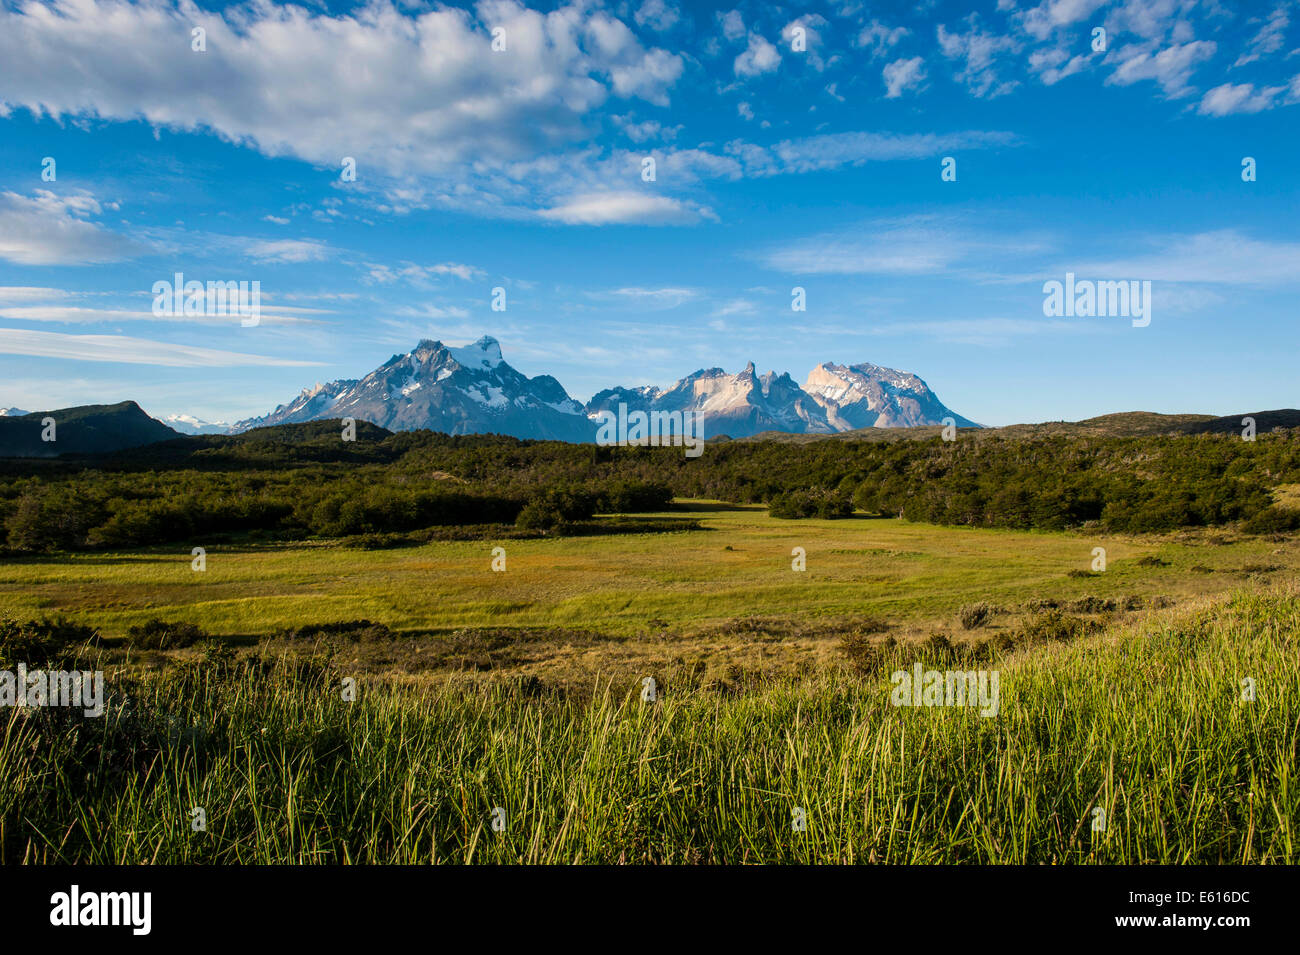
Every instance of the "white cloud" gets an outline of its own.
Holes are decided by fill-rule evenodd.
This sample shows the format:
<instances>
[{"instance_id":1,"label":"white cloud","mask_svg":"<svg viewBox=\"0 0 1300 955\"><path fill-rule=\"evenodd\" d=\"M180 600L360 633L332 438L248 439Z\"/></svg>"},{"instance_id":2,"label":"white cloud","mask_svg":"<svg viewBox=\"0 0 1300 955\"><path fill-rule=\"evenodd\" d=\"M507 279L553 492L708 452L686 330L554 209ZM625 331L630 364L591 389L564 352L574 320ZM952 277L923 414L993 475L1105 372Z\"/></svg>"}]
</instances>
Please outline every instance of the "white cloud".
<instances>
[{"instance_id":1,"label":"white cloud","mask_svg":"<svg viewBox=\"0 0 1300 955\"><path fill-rule=\"evenodd\" d=\"M1092 15L1098 9L1105 4L1106 0L1044 0L1036 6L1013 15L1025 31L1040 41L1045 40L1053 33L1061 28L1078 22Z\"/></svg>"},{"instance_id":2,"label":"white cloud","mask_svg":"<svg viewBox=\"0 0 1300 955\"><path fill-rule=\"evenodd\" d=\"M29 305L17 307L0 307L0 318L38 322L89 323L149 320L155 320L150 311L112 309L98 309L79 306L51 305Z\"/></svg>"},{"instance_id":3,"label":"white cloud","mask_svg":"<svg viewBox=\"0 0 1300 955\"><path fill-rule=\"evenodd\" d=\"M1259 60L1280 50L1285 42L1285 33L1289 23L1289 14L1285 4L1276 8L1249 43L1247 52L1243 54L1233 63L1233 67L1239 67Z\"/></svg>"},{"instance_id":4,"label":"white cloud","mask_svg":"<svg viewBox=\"0 0 1300 955\"><path fill-rule=\"evenodd\" d=\"M1075 274L1198 284L1214 284L1252 286L1300 286L1300 242L1255 239L1230 229L1170 237L1155 237L1147 240L1148 244L1156 247L1153 252L1122 259L1070 265Z\"/></svg>"},{"instance_id":5,"label":"white cloud","mask_svg":"<svg viewBox=\"0 0 1300 955\"><path fill-rule=\"evenodd\" d=\"M787 48L791 50L793 55L804 57L816 72L823 72L827 67L827 63L820 54L823 43L820 30L829 25L829 21L818 14L804 14L787 23L782 29L781 36ZM802 52L795 52L793 46L798 28L803 30L804 49Z\"/></svg>"},{"instance_id":6,"label":"white cloud","mask_svg":"<svg viewBox=\"0 0 1300 955\"><path fill-rule=\"evenodd\" d=\"M688 223L698 221L702 218L716 218L711 210L683 201L664 196L632 192L603 192L575 196L556 206L540 212L542 218L567 224L584 225L629 224L636 223L654 225Z\"/></svg>"},{"instance_id":7,"label":"white cloud","mask_svg":"<svg viewBox=\"0 0 1300 955\"><path fill-rule=\"evenodd\" d=\"M62 289L42 287L14 286L0 286L0 304L8 304L35 301L48 301L52 299L60 299L68 297L71 293Z\"/></svg>"},{"instance_id":8,"label":"white cloud","mask_svg":"<svg viewBox=\"0 0 1300 955\"><path fill-rule=\"evenodd\" d=\"M863 28L856 38L856 45L867 49L870 57L874 59L886 54L905 37L911 33L909 29L901 27L891 28L876 20L872 20L867 26Z\"/></svg>"},{"instance_id":9,"label":"white cloud","mask_svg":"<svg viewBox=\"0 0 1300 955\"><path fill-rule=\"evenodd\" d=\"M1239 113L1256 113L1270 109L1275 105L1278 95L1284 91L1286 87L1270 87L1257 89L1251 84L1235 84L1227 83L1206 91L1197 109L1201 114L1219 117Z\"/></svg>"},{"instance_id":10,"label":"white cloud","mask_svg":"<svg viewBox=\"0 0 1300 955\"><path fill-rule=\"evenodd\" d=\"M1044 84L1050 86L1085 69L1091 61L1090 55L1079 54L1072 57L1064 50L1055 48L1033 51L1027 60L1031 71L1037 73Z\"/></svg>"},{"instance_id":11,"label":"white cloud","mask_svg":"<svg viewBox=\"0 0 1300 955\"><path fill-rule=\"evenodd\" d=\"M942 24L937 27L937 37L944 56L963 64L955 75L957 80L965 84L973 95L980 98L995 97L1008 93L1018 85L1018 81L1001 79L996 66L1001 55L1018 52L1020 44L1012 37L993 34L982 29L977 14L972 14L963 21L967 27L966 32L951 32Z\"/></svg>"},{"instance_id":12,"label":"white cloud","mask_svg":"<svg viewBox=\"0 0 1300 955\"><path fill-rule=\"evenodd\" d=\"M779 142L768 151L757 147L738 149L735 155L744 162L746 175L768 175L780 173L800 173L860 165L867 162L926 158L941 155L951 150L987 148L1014 145L1018 140L1011 133L992 131L967 131L949 134L901 134L856 132L827 134Z\"/></svg>"},{"instance_id":13,"label":"white cloud","mask_svg":"<svg viewBox=\"0 0 1300 955\"><path fill-rule=\"evenodd\" d=\"M0 354L55 358L72 360L146 364L173 367L268 366L302 367L322 364L318 362L274 358L115 335L74 335L61 333L0 328Z\"/></svg>"},{"instance_id":14,"label":"white cloud","mask_svg":"<svg viewBox=\"0 0 1300 955\"><path fill-rule=\"evenodd\" d=\"M961 263L971 263L980 258L1021 257L1042 250L1043 243L1031 237L1009 238L986 232L973 231L958 219L919 215L903 218L875 220L854 229L805 238L759 254L760 261L778 271L796 274L921 275L955 272Z\"/></svg>"},{"instance_id":15,"label":"white cloud","mask_svg":"<svg viewBox=\"0 0 1300 955\"><path fill-rule=\"evenodd\" d=\"M751 301L743 299L733 299L719 306L711 313L711 317L726 317L736 315L747 315L755 313L756 307Z\"/></svg>"},{"instance_id":16,"label":"white cloud","mask_svg":"<svg viewBox=\"0 0 1300 955\"><path fill-rule=\"evenodd\" d=\"M751 77L774 71L780 65L781 57L776 47L758 34L750 32L747 50L735 58L734 65L735 75L739 77Z\"/></svg>"},{"instance_id":17,"label":"white cloud","mask_svg":"<svg viewBox=\"0 0 1300 955\"><path fill-rule=\"evenodd\" d=\"M640 122L634 122L626 117L615 117L614 121L623 131L632 142L640 143L649 141L654 139L673 140L681 130L681 126L666 127L656 120L647 120Z\"/></svg>"},{"instance_id":18,"label":"white cloud","mask_svg":"<svg viewBox=\"0 0 1300 955\"><path fill-rule=\"evenodd\" d=\"M1132 33L1147 41L1172 40L1181 43L1192 40L1188 18L1197 5L1197 0L1127 0L1116 5L1108 12L1105 23L1108 33L1112 35L1122 32Z\"/></svg>"},{"instance_id":19,"label":"white cloud","mask_svg":"<svg viewBox=\"0 0 1300 955\"><path fill-rule=\"evenodd\" d=\"M312 240L252 240L247 249L248 255L258 261L277 263L300 263L324 260L332 255L326 244Z\"/></svg>"},{"instance_id":20,"label":"white cloud","mask_svg":"<svg viewBox=\"0 0 1300 955\"><path fill-rule=\"evenodd\" d=\"M358 159L359 179L379 169L393 174L450 170L467 161L504 162L585 136L584 117L613 95L664 104L684 65L681 56L662 49L646 49L624 24L582 2L541 14L510 0L484 0L472 12L442 6L407 16L386 0L373 0L344 16L263 2L215 13L159 0L55 0L0 9L0 86L5 104L55 116L148 122L162 128L209 131L272 156L291 155L335 169L344 155ZM194 25L207 29L207 52L193 52L187 40ZM490 29L504 28L507 51L492 52Z\"/></svg>"},{"instance_id":21,"label":"white cloud","mask_svg":"<svg viewBox=\"0 0 1300 955\"><path fill-rule=\"evenodd\" d=\"M755 115L751 105L747 102L740 102L737 107L738 113L741 117L747 120L753 120Z\"/></svg>"},{"instance_id":22,"label":"white cloud","mask_svg":"<svg viewBox=\"0 0 1300 955\"><path fill-rule=\"evenodd\" d=\"M1119 65L1106 81L1108 85L1128 85L1147 80L1153 80L1159 84L1167 97L1173 99L1190 95L1193 91L1190 84L1191 76L1197 66L1214 56L1217 46L1213 41L1192 41L1160 49L1155 53L1151 47L1128 45L1113 54ZM1111 62L1112 56L1107 56L1107 62Z\"/></svg>"},{"instance_id":23,"label":"white cloud","mask_svg":"<svg viewBox=\"0 0 1300 955\"><path fill-rule=\"evenodd\" d=\"M625 287L602 293L592 293L594 297L609 297L635 303L638 307L673 308L699 297L695 289L673 287L657 288L635 287Z\"/></svg>"},{"instance_id":24,"label":"white cloud","mask_svg":"<svg viewBox=\"0 0 1300 955\"><path fill-rule=\"evenodd\" d=\"M0 318L36 322L53 322L67 324L88 324L144 321L181 323L189 325L235 325L241 320L239 315L232 313L189 316L183 314L158 316L149 311L92 308L81 306L47 305L0 307ZM263 305L259 315L259 323L263 325L304 325L319 324L321 322L275 312L315 312L319 310L286 308L270 309Z\"/></svg>"},{"instance_id":25,"label":"white cloud","mask_svg":"<svg viewBox=\"0 0 1300 955\"><path fill-rule=\"evenodd\" d=\"M660 32L669 29L679 20L680 12L676 5L664 0L645 0L637 10L634 17L637 24L643 26L647 26Z\"/></svg>"},{"instance_id":26,"label":"white cloud","mask_svg":"<svg viewBox=\"0 0 1300 955\"><path fill-rule=\"evenodd\" d=\"M458 306L442 306L429 303L424 303L418 306L408 306L397 309L396 314L404 316L431 319L446 319L450 318L465 319L470 316L469 311ZM387 320L382 320L386 324L399 325L404 323L393 323Z\"/></svg>"},{"instance_id":27,"label":"white cloud","mask_svg":"<svg viewBox=\"0 0 1300 955\"><path fill-rule=\"evenodd\" d=\"M900 59L886 65L881 72L886 86L886 98L892 99L899 98L908 88L917 88L924 82L926 75L923 58L918 56L910 59Z\"/></svg>"},{"instance_id":28,"label":"white cloud","mask_svg":"<svg viewBox=\"0 0 1300 955\"><path fill-rule=\"evenodd\" d=\"M418 265L407 261L396 267L380 264L368 265L368 273L371 279L381 284L391 284L400 280L415 282L426 282L436 277L450 275L466 281L482 277L486 273L478 267L460 263L440 263L432 265Z\"/></svg>"},{"instance_id":29,"label":"white cloud","mask_svg":"<svg viewBox=\"0 0 1300 955\"><path fill-rule=\"evenodd\" d=\"M722 28L723 34L729 41L737 41L745 36L746 31L743 17L739 10L734 9L724 13L719 13L718 18Z\"/></svg>"},{"instance_id":30,"label":"white cloud","mask_svg":"<svg viewBox=\"0 0 1300 955\"><path fill-rule=\"evenodd\" d=\"M22 265L75 265L113 262L129 258L141 251L135 243L90 221L88 217L102 213L101 204L86 192L61 196L40 189L31 198L11 192L0 193L0 258Z\"/></svg>"}]
</instances>

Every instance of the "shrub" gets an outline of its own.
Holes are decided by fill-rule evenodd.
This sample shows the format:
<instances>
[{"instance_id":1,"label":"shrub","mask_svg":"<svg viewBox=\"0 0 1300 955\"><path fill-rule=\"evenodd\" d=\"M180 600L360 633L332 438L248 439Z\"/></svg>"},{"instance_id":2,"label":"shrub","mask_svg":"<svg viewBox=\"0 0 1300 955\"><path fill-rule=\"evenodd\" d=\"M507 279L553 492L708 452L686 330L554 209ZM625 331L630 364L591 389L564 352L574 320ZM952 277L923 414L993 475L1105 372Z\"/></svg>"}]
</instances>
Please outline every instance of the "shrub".
<instances>
[{"instance_id":1,"label":"shrub","mask_svg":"<svg viewBox=\"0 0 1300 955\"><path fill-rule=\"evenodd\" d=\"M869 637L870 630L856 630L842 637L841 649L853 671L862 676L874 676L880 672L896 654L897 642L891 635L882 641L874 641Z\"/></svg>"},{"instance_id":2,"label":"shrub","mask_svg":"<svg viewBox=\"0 0 1300 955\"><path fill-rule=\"evenodd\" d=\"M854 506L850 498L824 488L785 491L773 498L769 507L771 516L784 519L800 519L814 517L825 519L844 518L852 515Z\"/></svg>"},{"instance_id":3,"label":"shrub","mask_svg":"<svg viewBox=\"0 0 1300 955\"><path fill-rule=\"evenodd\" d=\"M550 530L559 526L564 523L564 518L557 508L542 501L532 501L525 505L521 510L516 521L516 527L525 530Z\"/></svg>"},{"instance_id":4,"label":"shrub","mask_svg":"<svg viewBox=\"0 0 1300 955\"><path fill-rule=\"evenodd\" d=\"M1095 614L1112 612L1116 610L1118 605L1115 600L1092 595L1087 595L1070 603L1068 609L1075 613Z\"/></svg>"},{"instance_id":5,"label":"shrub","mask_svg":"<svg viewBox=\"0 0 1300 955\"><path fill-rule=\"evenodd\" d=\"M144 624L130 627L128 631L127 644L134 649L167 650L187 647L207 639L209 635L196 625L182 622L166 622L155 618Z\"/></svg>"},{"instance_id":6,"label":"shrub","mask_svg":"<svg viewBox=\"0 0 1300 955\"><path fill-rule=\"evenodd\" d=\"M305 625L299 628L278 630L274 635L279 638L294 640L309 640L323 637L344 639L353 642L370 643L393 639L398 635L384 624L362 619L350 621Z\"/></svg>"},{"instance_id":7,"label":"shrub","mask_svg":"<svg viewBox=\"0 0 1300 955\"><path fill-rule=\"evenodd\" d=\"M62 617L21 623L4 616L0 621L0 669L12 670L19 662L31 667L36 666L60 668L70 665L81 647L98 641L98 631L94 628L74 623Z\"/></svg>"},{"instance_id":8,"label":"shrub","mask_svg":"<svg viewBox=\"0 0 1300 955\"><path fill-rule=\"evenodd\" d=\"M988 620L992 611L991 607L985 602L972 603L962 607L959 612L959 619L963 629L975 629L984 625Z\"/></svg>"},{"instance_id":9,"label":"shrub","mask_svg":"<svg viewBox=\"0 0 1300 955\"><path fill-rule=\"evenodd\" d=\"M1284 533L1300 528L1300 511L1290 509L1277 506L1270 506L1257 512L1244 523L1242 528L1246 533L1255 534Z\"/></svg>"},{"instance_id":10,"label":"shrub","mask_svg":"<svg viewBox=\"0 0 1300 955\"><path fill-rule=\"evenodd\" d=\"M1100 626L1094 621L1088 621L1062 613L1059 609L1053 608L1039 614L1023 623L1013 640L1016 646L1025 647L1048 642L1064 642L1084 636Z\"/></svg>"},{"instance_id":11,"label":"shrub","mask_svg":"<svg viewBox=\"0 0 1300 955\"><path fill-rule=\"evenodd\" d=\"M666 510L671 505L673 494L671 487L662 483L637 481L617 481L598 492L597 509L607 513L640 513Z\"/></svg>"}]
</instances>

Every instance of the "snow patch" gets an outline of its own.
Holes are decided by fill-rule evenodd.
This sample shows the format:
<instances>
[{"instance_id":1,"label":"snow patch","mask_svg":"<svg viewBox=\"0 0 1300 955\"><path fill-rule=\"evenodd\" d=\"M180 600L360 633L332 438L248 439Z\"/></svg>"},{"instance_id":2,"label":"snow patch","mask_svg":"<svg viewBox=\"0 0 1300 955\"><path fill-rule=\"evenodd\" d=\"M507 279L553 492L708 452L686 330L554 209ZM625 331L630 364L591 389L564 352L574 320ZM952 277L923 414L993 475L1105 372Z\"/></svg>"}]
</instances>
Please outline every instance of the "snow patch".
<instances>
[{"instance_id":1,"label":"snow patch","mask_svg":"<svg viewBox=\"0 0 1300 955\"><path fill-rule=\"evenodd\" d=\"M464 347L455 348L449 347L448 351L456 362L467 369L494 369L504 361L497 340L487 335L472 344Z\"/></svg>"}]
</instances>

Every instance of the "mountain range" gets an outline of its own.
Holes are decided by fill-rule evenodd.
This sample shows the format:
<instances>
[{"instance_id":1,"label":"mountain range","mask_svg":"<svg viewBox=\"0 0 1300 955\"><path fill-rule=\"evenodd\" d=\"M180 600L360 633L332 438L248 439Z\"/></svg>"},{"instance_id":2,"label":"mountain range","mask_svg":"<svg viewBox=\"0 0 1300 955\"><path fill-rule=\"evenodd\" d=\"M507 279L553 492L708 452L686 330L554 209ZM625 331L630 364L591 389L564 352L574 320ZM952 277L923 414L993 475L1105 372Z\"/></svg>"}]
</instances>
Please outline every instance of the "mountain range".
<instances>
[{"instance_id":1,"label":"mountain range","mask_svg":"<svg viewBox=\"0 0 1300 955\"><path fill-rule=\"evenodd\" d=\"M867 363L847 366L827 362L815 367L802 387L787 373L758 374L752 362L736 375L717 367L698 370L665 389L650 386L610 388L598 393L585 405L571 397L553 376L526 377L504 361L498 340L487 336L463 348L424 339L407 354L396 355L364 377L315 384L264 416L237 421L231 433L265 426L346 417L367 421L390 430L430 429L452 434L497 433L523 438L589 442L595 440L599 413L625 405L628 411L694 412L705 438L725 435L736 439L772 430L800 434L831 434L867 427L910 427L938 424L951 417L959 427L979 427L946 407L919 376Z\"/></svg>"},{"instance_id":2,"label":"mountain range","mask_svg":"<svg viewBox=\"0 0 1300 955\"><path fill-rule=\"evenodd\" d=\"M245 442L301 443L338 435L336 423L327 420L284 424L237 433L183 435L150 416L132 400L115 404L84 406L21 414L0 415L0 458L50 458L66 455L81 457L132 453L131 461L187 459L189 455L199 455L208 463ZM1245 417L1253 419L1259 434L1300 427L1300 409L1278 409L1217 417L1204 414L1161 414L1141 411L1109 414L1074 422L1059 421L973 429L963 434L974 441L1065 437L1128 437L1192 435L1208 433L1240 435ZM933 439L943 431L937 424L912 427L872 427L829 433L768 430L742 440L800 443L831 440L884 442ZM393 433L370 423L357 421L358 442L380 441ZM45 441L50 417L57 423L57 440ZM655 389L629 392L652 402Z\"/></svg>"}]
</instances>

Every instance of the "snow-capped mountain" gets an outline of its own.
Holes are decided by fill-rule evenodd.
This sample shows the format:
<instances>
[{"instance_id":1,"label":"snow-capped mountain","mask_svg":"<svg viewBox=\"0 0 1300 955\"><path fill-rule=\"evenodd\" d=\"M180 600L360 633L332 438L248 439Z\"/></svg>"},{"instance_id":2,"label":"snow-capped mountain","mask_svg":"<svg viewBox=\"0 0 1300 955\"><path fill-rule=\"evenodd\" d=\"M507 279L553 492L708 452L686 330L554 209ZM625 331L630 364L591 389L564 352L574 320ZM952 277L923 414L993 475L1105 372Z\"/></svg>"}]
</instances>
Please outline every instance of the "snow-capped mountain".
<instances>
[{"instance_id":1,"label":"snow-capped mountain","mask_svg":"<svg viewBox=\"0 0 1300 955\"><path fill-rule=\"evenodd\" d=\"M29 414L30 412L14 407L9 408L0 408L0 417L20 417Z\"/></svg>"},{"instance_id":2,"label":"snow-capped mountain","mask_svg":"<svg viewBox=\"0 0 1300 955\"><path fill-rule=\"evenodd\" d=\"M833 430L841 431L870 427L907 427L941 424L946 417L952 417L958 427L979 427L975 423L947 409L921 378L913 374L868 363L846 366L827 362L819 365L811 371L803 388L824 410Z\"/></svg>"},{"instance_id":3,"label":"snow-capped mountain","mask_svg":"<svg viewBox=\"0 0 1300 955\"><path fill-rule=\"evenodd\" d=\"M553 377L544 375L529 379L503 360L498 340L486 336L463 348L448 347L440 342L423 340L408 354L397 355L362 379L318 384L266 416L236 423L235 430L285 423L348 417L368 421L390 430L430 429L453 434L495 433L524 438L554 439L578 442L594 440L595 428L581 404L573 400Z\"/></svg>"},{"instance_id":4,"label":"snow-capped mountain","mask_svg":"<svg viewBox=\"0 0 1300 955\"><path fill-rule=\"evenodd\" d=\"M593 415L603 410L617 411L620 403L626 404L628 411L692 411L697 417L704 438L723 434L736 438L771 430L801 433L831 433L835 431L821 406L786 374L769 373L758 376L752 361L739 374L729 374L720 368L702 369L683 379L666 391L651 387L608 389L597 394L588 405L588 413Z\"/></svg>"},{"instance_id":5,"label":"snow-capped mountain","mask_svg":"<svg viewBox=\"0 0 1300 955\"><path fill-rule=\"evenodd\" d=\"M363 378L318 383L267 415L238 422L229 430L237 432L260 426L350 417L394 430L429 429L453 434L496 433L524 438L590 442L595 440L601 411L617 412L621 403L629 411L694 412L704 438L722 435L739 438L767 431L828 434L864 427L902 427L939 424L950 416L962 427L975 424L947 409L918 376L865 363L846 367L826 362L814 369L803 388L787 373L758 374L752 362L735 375L720 368L700 369L666 389L650 386L602 390L585 406L571 398L555 378L545 375L528 378L504 361L498 340L486 336L463 348L424 339L409 353L397 355ZM180 431L179 415L166 420Z\"/></svg>"},{"instance_id":6,"label":"snow-capped mountain","mask_svg":"<svg viewBox=\"0 0 1300 955\"><path fill-rule=\"evenodd\" d=\"M225 422L209 422L187 414L172 414L159 419L174 430L182 434L193 435L226 434L231 432L232 426Z\"/></svg>"},{"instance_id":7,"label":"snow-capped mountain","mask_svg":"<svg viewBox=\"0 0 1300 955\"><path fill-rule=\"evenodd\" d=\"M237 422L232 427L233 431L238 432L257 427L286 423L299 423L307 421L342 416L329 413L342 394L358 384L358 380L349 379L325 383L318 383L304 390L289 403L277 406L270 414Z\"/></svg>"}]
</instances>

